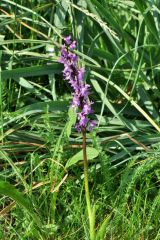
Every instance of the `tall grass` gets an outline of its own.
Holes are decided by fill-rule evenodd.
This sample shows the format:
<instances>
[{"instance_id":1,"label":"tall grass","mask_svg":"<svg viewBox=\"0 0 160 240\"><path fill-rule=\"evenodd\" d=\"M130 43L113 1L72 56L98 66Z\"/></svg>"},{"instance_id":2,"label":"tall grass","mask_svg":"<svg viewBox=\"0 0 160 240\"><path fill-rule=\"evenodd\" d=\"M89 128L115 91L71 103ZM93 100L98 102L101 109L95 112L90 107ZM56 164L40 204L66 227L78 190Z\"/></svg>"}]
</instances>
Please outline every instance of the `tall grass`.
<instances>
[{"instance_id":1,"label":"tall grass","mask_svg":"<svg viewBox=\"0 0 160 240\"><path fill-rule=\"evenodd\" d=\"M70 90L62 78L62 66L58 63L58 59L63 36L70 34L77 40L80 65L86 68L86 81L92 85L92 96L98 127L93 133L87 134L87 146L89 150L89 183L91 191L91 204L95 206L96 215L95 226L97 240L110 239L137 239L141 240L160 239L159 227L160 223L160 195L159 191L160 179L160 113L160 84L159 61L160 6L159 1L154 1L88 0L70 1L66 0L48 1L37 0L27 1L21 1L1 0L0 7L0 132L0 195L0 239L68 239L89 239L88 223L84 192L82 156L78 154L82 146L82 139L73 128L74 117L68 108L71 97Z\"/></svg>"}]
</instances>

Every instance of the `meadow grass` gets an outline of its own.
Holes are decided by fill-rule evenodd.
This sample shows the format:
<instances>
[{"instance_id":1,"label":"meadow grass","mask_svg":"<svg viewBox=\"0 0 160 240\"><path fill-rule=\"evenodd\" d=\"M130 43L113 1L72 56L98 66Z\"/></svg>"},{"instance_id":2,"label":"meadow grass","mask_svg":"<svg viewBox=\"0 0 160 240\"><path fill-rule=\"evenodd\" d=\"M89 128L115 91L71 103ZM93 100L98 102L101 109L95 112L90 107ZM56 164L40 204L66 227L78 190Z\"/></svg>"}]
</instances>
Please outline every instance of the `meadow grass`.
<instances>
[{"instance_id":1,"label":"meadow grass","mask_svg":"<svg viewBox=\"0 0 160 240\"><path fill-rule=\"evenodd\" d=\"M62 66L58 62L63 36L71 35L77 42L78 48L75 52L79 57L79 65L86 68L85 80L92 86L91 97L94 102L94 110L98 125L96 129L87 134L86 138L89 163L89 181L91 204L95 217L95 240L107 239L118 240L160 240L160 194L159 190L160 182L160 73L159 42L160 24L160 1L145 1L81 0L77 1L59 0L54 1L44 0L21 1L15 0L1 0L0 8L0 156L0 239L7 240L41 240L84 239L89 240L89 224L86 206L82 156L82 137L74 128L75 116L69 108L71 97L70 87L63 81Z\"/></svg>"}]
</instances>

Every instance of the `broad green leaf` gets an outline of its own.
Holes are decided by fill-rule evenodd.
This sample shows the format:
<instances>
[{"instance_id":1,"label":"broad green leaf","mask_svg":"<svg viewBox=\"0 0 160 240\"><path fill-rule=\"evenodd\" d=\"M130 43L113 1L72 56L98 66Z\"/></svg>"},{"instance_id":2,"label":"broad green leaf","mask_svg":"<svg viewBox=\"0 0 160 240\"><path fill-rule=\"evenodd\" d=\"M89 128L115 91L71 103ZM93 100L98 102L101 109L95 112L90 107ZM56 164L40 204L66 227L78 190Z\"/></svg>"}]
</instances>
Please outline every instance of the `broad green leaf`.
<instances>
[{"instance_id":1,"label":"broad green leaf","mask_svg":"<svg viewBox=\"0 0 160 240\"><path fill-rule=\"evenodd\" d=\"M101 79L105 81L110 85L112 86L118 91L133 105L150 123L158 132L160 132L160 128L152 118L140 107L142 106L140 106L131 98L130 98L128 94L123 91L123 89L121 89L118 85L114 83L110 80L110 81L105 77L101 75L100 74L93 71L90 72L95 76L96 76ZM94 79L93 81L95 81Z\"/></svg>"},{"instance_id":2,"label":"broad green leaf","mask_svg":"<svg viewBox=\"0 0 160 240\"><path fill-rule=\"evenodd\" d=\"M20 86L24 87L27 91L32 93L34 94L43 101L48 101L49 99L48 97L43 94L37 89L28 81L24 78L22 77L17 77L13 79L17 82L18 82Z\"/></svg>"},{"instance_id":3,"label":"broad green leaf","mask_svg":"<svg viewBox=\"0 0 160 240\"><path fill-rule=\"evenodd\" d=\"M66 163L66 168L67 168L77 163L78 161L83 160L83 150L80 151L68 160L67 165ZM88 160L89 160L93 159L97 157L99 153L96 149L91 147L87 147L87 156Z\"/></svg>"},{"instance_id":4,"label":"broad green leaf","mask_svg":"<svg viewBox=\"0 0 160 240\"><path fill-rule=\"evenodd\" d=\"M92 14L89 13L89 12L82 10L84 9L79 8L72 4L72 6L73 6L81 11L85 14L89 16L95 21L99 24L106 34L110 40L114 45L117 48L119 48L118 44L117 44L115 39L118 39L114 31L111 30L108 26L106 22L102 21L101 17L98 13L95 6L91 3L93 2L89 0L86 0L88 6L92 12Z\"/></svg>"},{"instance_id":5,"label":"broad green leaf","mask_svg":"<svg viewBox=\"0 0 160 240\"><path fill-rule=\"evenodd\" d=\"M144 88L143 86L139 86L138 88L138 92L141 99L144 105L152 117L158 122L159 122L159 119L160 117L156 108L154 102L153 103L151 97L148 93Z\"/></svg>"},{"instance_id":6,"label":"broad green leaf","mask_svg":"<svg viewBox=\"0 0 160 240\"><path fill-rule=\"evenodd\" d=\"M27 116L35 114L42 113L48 111L48 112L63 111L67 110L68 102L69 101L52 101L48 102L40 102L33 104L30 105L16 111L12 116L10 120L8 120L6 119L3 125L4 126L8 125L10 123Z\"/></svg>"},{"instance_id":7,"label":"broad green leaf","mask_svg":"<svg viewBox=\"0 0 160 240\"><path fill-rule=\"evenodd\" d=\"M75 26L74 26L76 30L76 34L78 37L78 46L77 46L79 51L82 52L83 52L84 44L83 45L84 41L84 33L85 25L84 27L85 21L85 15L82 13L84 12L78 11L75 9L75 19L76 21L74 23ZM78 0L77 3L78 6L84 9L86 9L87 6L86 1L82 0Z\"/></svg>"},{"instance_id":8,"label":"broad green leaf","mask_svg":"<svg viewBox=\"0 0 160 240\"><path fill-rule=\"evenodd\" d=\"M70 3L68 3L64 0L62 0L60 4L57 5L54 19L54 23L56 27L62 30L63 29L66 22L65 23L65 18L68 10L69 4Z\"/></svg>"},{"instance_id":9,"label":"broad green leaf","mask_svg":"<svg viewBox=\"0 0 160 240\"><path fill-rule=\"evenodd\" d=\"M154 19L151 13L149 7L148 9L145 1L137 0L135 0L135 3L137 7L140 11L144 18L146 23L146 25L151 33L152 33L155 39L159 42L159 37L156 26Z\"/></svg>"},{"instance_id":10,"label":"broad green leaf","mask_svg":"<svg viewBox=\"0 0 160 240\"><path fill-rule=\"evenodd\" d=\"M6 2L10 5L13 5L20 9L22 9L27 12L29 12L34 15L38 18L40 19L47 24L47 26L51 28L53 31L54 32L58 35L59 35L58 31L57 30L50 22L46 20L47 19L41 16L41 15L36 12L38 11L33 11L32 9L25 7L19 4L16 4L18 3L13 1L7 0L2 0L0 1Z\"/></svg>"},{"instance_id":11,"label":"broad green leaf","mask_svg":"<svg viewBox=\"0 0 160 240\"><path fill-rule=\"evenodd\" d=\"M123 117L121 113L117 111L117 110L113 104L111 104L107 97L104 93L98 82L99 81L97 81L93 79L91 79L91 81L93 85L93 86L96 90L98 93L100 97L102 102L104 102L104 103L107 107L112 113L116 118L117 118L125 125L130 129L133 130L137 130L136 126L134 125L124 117Z\"/></svg>"},{"instance_id":12,"label":"broad green leaf","mask_svg":"<svg viewBox=\"0 0 160 240\"><path fill-rule=\"evenodd\" d=\"M47 75L51 73L57 73L61 72L62 68L62 66L58 63L54 63L56 64L52 64L40 66L36 66L30 67L20 68L9 70L7 70L1 71L1 75L2 79L6 79L19 77L23 77L36 76Z\"/></svg>"},{"instance_id":13,"label":"broad green leaf","mask_svg":"<svg viewBox=\"0 0 160 240\"><path fill-rule=\"evenodd\" d=\"M67 137L69 138L69 137L71 133L72 126L75 125L76 121L77 115L74 108L70 107L68 113L69 118L66 128Z\"/></svg>"},{"instance_id":14,"label":"broad green leaf","mask_svg":"<svg viewBox=\"0 0 160 240\"><path fill-rule=\"evenodd\" d=\"M96 240L100 240L105 239L107 224L109 224L109 221L112 215L112 213L108 215L101 224L98 230L97 229Z\"/></svg>"},{"instance_id":15,"label":"broad green leaf","mask_svg":"<svg viewBox=\"0 0 160 240\"><path fill-rule=\"evenodd\" d=\"M40 226L41 224L40 225L40 220L38 216L35 213L33 209L33 207L31 203L27 197L25 196L23 196L23 194L17 190L14 186L9 183L4 181L0 181L0 194L7 196L11 198L17 202L15 203L17 203L26 210L27 210L27 211L36 223L36 224Z\"/></svg>"}]
</instances>

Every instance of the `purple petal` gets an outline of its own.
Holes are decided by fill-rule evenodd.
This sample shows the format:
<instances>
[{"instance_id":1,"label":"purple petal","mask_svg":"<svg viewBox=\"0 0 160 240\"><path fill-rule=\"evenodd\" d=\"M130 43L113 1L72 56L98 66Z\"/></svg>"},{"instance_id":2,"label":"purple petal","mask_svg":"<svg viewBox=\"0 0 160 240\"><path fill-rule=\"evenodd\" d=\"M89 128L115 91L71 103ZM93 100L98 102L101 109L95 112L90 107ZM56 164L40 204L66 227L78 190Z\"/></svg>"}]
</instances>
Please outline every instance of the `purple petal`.
<instances>
[{"instance_id":1,"label":"purple petal","mask_svg":"<svg viewBox=\"0 0 160 240\"><path fill-rule=\"evenodd\" d=\"M97 126L97 124L95 120L91 120L93 121L90 121L88 128L88 131L92 131L93 128Z\"/></svg>"},{"instance_id":2,"label":"purple petal","mask_svg":"<svg viewBox=\"0 0 160 240\"><path fill-rule=\"evenodd\" d=\"M74 95L72 103L72 107L79 107L80 105L80 100L78 96L76 95Z\"/></svg>"},{"instance_id":3,"label":"purple petal","mask_svg":"<svg viewBox=\"0 0 160 240\"><path fill-rule=\"evenodd\" d=\"M70 49L73 50L76 48L76 41L73 41L70 45Z\"/></svg>"},{"instance_id":4,"label":"purple petal","mask_svg":"<svg viewBox=\"0 0 160 240\"><path fill-rule=\"evenodd\" d=\"M68 56L68 52L66 48L63 46L61 50L61 54L63 57L67 57Z\"/></svg>"},{"instance_id":5,"label":"purple petal","mask_svg":"<svg viewBox=\"0 0 160 240\"><path fill-rule=\"evenodd\" d=\"M71 40L71 36L68 36L64 37L64 40L67 45L70 45L72 43Z\"/></svg>"},{"instance_id":6,"label":"purple petal","mask_svg":"<svg viewBox=\"0 0 160 240\"><path fill-rule=\"evenodd\" d=\"M63 56L60 56L59 61L60 63L64 63L65 60Z\"/></svg>"},{"instance_id":7,"label":"purple petal","mask_svg":"<svg viewBox=\"0 0 160 240\"><path fill-rule=\"evenodd\" d=\"M88 96L89 94L90 85L86 84L81 87L81 92L80 93L82 97L84 97L85 100Z\"/></svg>"},{"instance_id":8,"label":"purple petal","mask_svg":"<svg viewBox=\"0 0 160 240\"><path fill-rule=\"evenodd\" d=\"M69 53L68 56L69 57L71 61L73 61L74 64L78 63L77 62L77 56L75 54L71 53Z\"/></svg>"},{"instance_id":9,"label":"purple petal","mask_svg":"<svg viewBox=\"0 0 160 240\"><path fill-rule=\"evenodd\" d=\"M79 123L78 122L75 126L75 128L79 133L83 130L82 129Z\"/></svg>"},{"instance_id":10,"label":"purple petal","mask_svg":"<svg viewBox=\"0 0 160 240\"><path fill-rule=\"evenodd\" d=\"M87 115L94 112L93 111L91 108L91 105L86 103L86 105L85 103L82 110L83 114Z\"/></svg>"},{"instance_id":11,"label":"purple petal","mask_svg":"<svg viewBox=\"0 0 160 240\"><path fill-rule=\"evenodd\" d=\"M83 81L84 77L85 69L84 68L80 68L78 72L78 81Z\"/></svg>"},{"instance_id":12,"label":"purple petal","mask_svg":"<svg viewBox=\"0 0 160 240\"><path fill-rule=\"evenodd\" d=\"M86 116L82 113L78 113L78 115L79 125L83 127L86 127L88 123L88 120Z\"/></svg>"}]
</instances>

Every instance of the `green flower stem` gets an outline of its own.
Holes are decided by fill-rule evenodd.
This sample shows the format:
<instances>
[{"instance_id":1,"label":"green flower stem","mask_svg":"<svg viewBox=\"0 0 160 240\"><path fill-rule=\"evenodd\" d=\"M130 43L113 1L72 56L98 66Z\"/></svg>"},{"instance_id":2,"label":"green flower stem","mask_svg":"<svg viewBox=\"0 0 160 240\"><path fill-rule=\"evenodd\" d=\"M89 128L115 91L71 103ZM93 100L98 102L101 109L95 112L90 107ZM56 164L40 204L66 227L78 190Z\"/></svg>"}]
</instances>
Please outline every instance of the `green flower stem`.
<instances>
[{"instance_id":1,"label":"green flower stem","mask_svg":"<svg viewBox=\"0 0 160 240\"><path fill-rule=\"evenodd\" d=\"M90 239L93 240L95 239L94 221L94 216L92 216L92 211L91 207L90 196L88 180L88 164L86 148L86 129L83 129L82 133L83 139L83 154L84 170L84 175L85 191L86 201L88 214L90 230Z\"/></svg>"}]
</instances>

